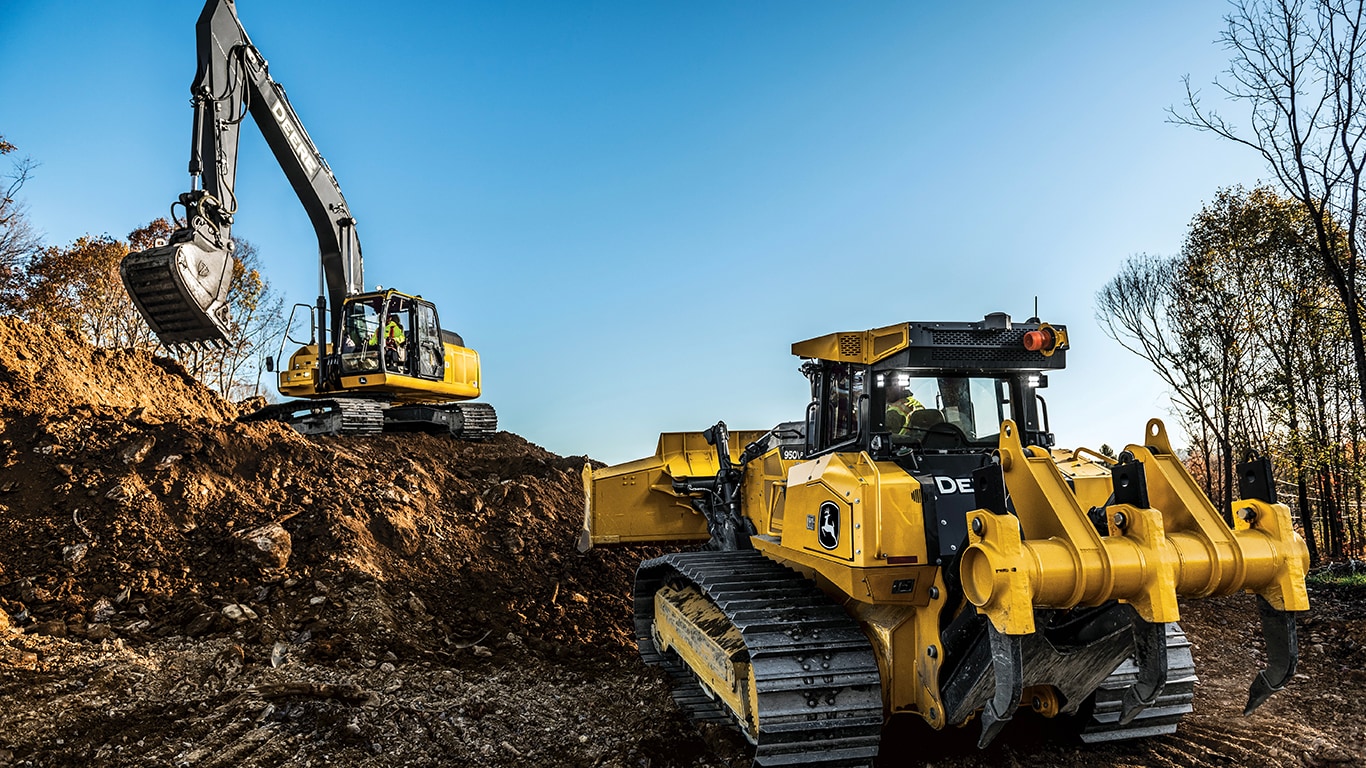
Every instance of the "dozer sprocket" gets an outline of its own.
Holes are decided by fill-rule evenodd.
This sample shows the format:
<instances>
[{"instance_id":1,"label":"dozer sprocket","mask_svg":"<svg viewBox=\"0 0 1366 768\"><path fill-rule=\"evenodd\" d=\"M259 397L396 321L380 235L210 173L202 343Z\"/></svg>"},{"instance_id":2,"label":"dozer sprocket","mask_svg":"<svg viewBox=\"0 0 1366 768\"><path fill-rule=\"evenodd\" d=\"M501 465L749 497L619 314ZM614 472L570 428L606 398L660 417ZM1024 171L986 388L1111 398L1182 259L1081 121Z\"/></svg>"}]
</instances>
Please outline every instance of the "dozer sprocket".
<instances>
[{"instance_id":1,"label":"dozer sprocket","mask_svg":"<svg viewBox=\"0 0 1366 768\"><path fill-rule=\"evenodd\" d=\"M1098 688L1084 709L1089 709L1090 716L1080 735L1083 742L1092 743L1159 736L1175 733L1182 717L1191 712L1197 678L1189 642L1179 624L1169 623L1165 626L1168 664L1166 682L1156 702L1142 711L1127 725L1120 724L1122 704L1125 693L1134 683L1138 676L1138 667L1132 658L1120 665Z\"/></svg>"},{"instance_id":2,"label":"dozer sprocket","mask_svg":"<svg viewBox=\"0 0 1366 768\"><path fill-rule=\"evenodd\" d=\"M282 421L304 435L379 435L384 429L384 404L376 401L346 398L329 400L299 400L267 405L259 410L242 417L242 421Z\"/></svg>"},{"instance_id":3,"label":"dozer sprocket","mask_svg":"<svg viewBox=\"0 0 1366 768\"><path fill-rule=\"evenodd\" d=\"M636 635L643 660L666 669L675 682L675 702L695 719L730 721L755 745L755 766L821 766L837 768L870 766L877 754L883 715L879 670L870 644L857 623L809 580L752 550L743 551L678 553L646 561L638 569L634 592ZM743 722L708 692L675 654L660 652L655 641L655 594L670 584L682 584L700 591L743 638L743 654L752 672L757 724Z\"/></svg>"}]
</instances>

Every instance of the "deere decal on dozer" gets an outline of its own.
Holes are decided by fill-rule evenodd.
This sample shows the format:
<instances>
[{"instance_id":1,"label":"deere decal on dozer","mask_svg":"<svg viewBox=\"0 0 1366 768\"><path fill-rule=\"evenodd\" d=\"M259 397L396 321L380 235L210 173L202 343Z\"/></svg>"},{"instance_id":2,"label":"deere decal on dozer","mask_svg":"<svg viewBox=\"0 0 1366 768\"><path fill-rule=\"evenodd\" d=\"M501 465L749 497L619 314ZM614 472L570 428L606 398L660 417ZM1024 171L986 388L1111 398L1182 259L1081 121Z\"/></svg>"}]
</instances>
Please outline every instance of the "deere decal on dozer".
<instances>
[{"instance_id":1,"label":"deere decal on dozer","mask_svg":"<svg viewBox=\"0 0 1366 768\"><path fill-rule=\"evenodd\" d=\"M1239 465L1241 500L1222 512L1215 508L1176 456L1161 421L1150 420L1140 440L1113 458L1085 449L1055 450L1041 391L1048 373L1065 367L1066 328L994 314L972 323L909 322L864 332L832 334L792 345L813 388L805 419L765 431L728 432L723 422L703 432L663 434L654 457L584 473L587 496L582 547L655 541L702 544L640 564L634 589L635 628L642 657L672 673L676 700L695 718L729 722L756 746L755 765L869 766L877 753L881 725L891 713L915 713L937 729L981 718L979 745L985 747L1023 705L1047 716L1075 716L1088 743L1172 733L1194 698L1195 667L1179 621L1177 600L1251 591L1257 595L1269 663L1252 681L1245 715L1293 677L1297 655L1294 612L1307 610L1307 549L1274 495L1269 459Z\"/></svg>"}]
</instances>

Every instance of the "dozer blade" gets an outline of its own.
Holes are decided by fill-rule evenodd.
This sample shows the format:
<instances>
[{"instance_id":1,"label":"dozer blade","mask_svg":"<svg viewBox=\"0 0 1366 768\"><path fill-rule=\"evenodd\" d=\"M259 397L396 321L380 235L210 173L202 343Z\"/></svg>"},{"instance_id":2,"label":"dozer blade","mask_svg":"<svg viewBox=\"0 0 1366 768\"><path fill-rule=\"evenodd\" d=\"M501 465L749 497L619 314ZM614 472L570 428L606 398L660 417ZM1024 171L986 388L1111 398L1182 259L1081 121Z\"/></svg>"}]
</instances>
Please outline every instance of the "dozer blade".
<instances>
[{"instance_id":1,"label":"dozer blade","mask_svg":"<svg viewBox=\"0 0 1366 768\"><path fill-rule=\"evenodd\" d=\"M227 251L202 247L195 242L180 242L131 253L121 262L120 271L125 287L140 312L162 343L169 347L202 342L214 345L226 343L229 320L228 299L232 260Z\"/></svg>"}]
</instances>

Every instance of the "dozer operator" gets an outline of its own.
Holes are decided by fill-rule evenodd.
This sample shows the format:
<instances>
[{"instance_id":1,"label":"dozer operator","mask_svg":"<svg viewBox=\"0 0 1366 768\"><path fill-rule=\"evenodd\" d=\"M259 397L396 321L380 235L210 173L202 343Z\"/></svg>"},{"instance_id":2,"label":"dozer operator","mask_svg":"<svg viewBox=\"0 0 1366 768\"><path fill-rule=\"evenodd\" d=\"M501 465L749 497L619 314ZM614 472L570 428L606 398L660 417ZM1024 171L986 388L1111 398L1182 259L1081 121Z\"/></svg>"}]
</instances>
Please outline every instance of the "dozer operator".
<instances>
[{"instance_id":1,"label":"dozer operator","mask_svg":"<svg viewBox=\"0 0 1366 768\"><path fill-rule=\"evenodd\" d=\"M190 191L178 196L185 216L173 216L177 225L167 243L127 255L120 267L124 285L144 319L167 348L225 344L231 324L229 304L234 244L230 234L238 203L235 185L240 125L250 115L313 223L319 245L321 278L327 292L313 306L295 305L312 319L309 337L278 370L278 387L282 395L306 399L270 405L246 418L284 420L305 434L366 434L389 430L444 431L467 440L486 437L497 431L496 415L491 405L467 402L481 395L479 356L459 335L441 328L435 305L419 296L392 290L364 291L361 249L354 219L334 175L308 135L280 85L270 77L266 60L250 41L239 20L233 0L207 0L196 25L198 66L191 88L193 109ZM390 352L356 343L396 324L407 330L399 337L389 336Z\"/></svg>"},{"instance_id":2,"label":"dozer operator","mask_svg":"<svg viewBox=\"0 0 1366 768\"><path fill-rule=\"evenodd\" d=\"M581 547L665 541L703 545L642 562L634 586L634 630L642 657L672 674L676 701L695 718L728 722L755 746L755 765L863 766L875 760L885 717L911 712L938 729L980 720L979 747L989 745L1022 706L1047 717L1073 716L1083 741L1094 742L1171 734L1191 707L1196 676L1176 601L1245 592L1256 593L1268 664L1251 683L1245 715L1292 678L1298 657L1294 613L1307 610L1307 550L1273 491L1270 460L1261 457L1238 466L1241 497L1230 510L1217 511L1174 453L1162 422L1150 420L1141 439L1113 458L1086 449L1056 450L1042 391L1050 373L1063 369L1069 342L1065 326L1031 321L1022 325L997 312L978 322L909 322L863 332L836 333L792 345L812 386L805 418L765 431L730 432L722 422L701 433L663 433L653 457L583 473L587 498Z\"/></svg>"}]
</instances>

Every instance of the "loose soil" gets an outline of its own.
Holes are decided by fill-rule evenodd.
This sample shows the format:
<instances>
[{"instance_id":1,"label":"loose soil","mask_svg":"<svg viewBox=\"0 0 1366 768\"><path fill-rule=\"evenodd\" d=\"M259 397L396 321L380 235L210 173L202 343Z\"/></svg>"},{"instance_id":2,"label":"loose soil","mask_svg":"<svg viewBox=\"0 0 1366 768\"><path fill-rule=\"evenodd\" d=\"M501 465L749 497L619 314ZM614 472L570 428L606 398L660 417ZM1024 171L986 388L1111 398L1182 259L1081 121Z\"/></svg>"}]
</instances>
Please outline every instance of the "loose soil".
<instances>
[{"instance_id":1,"label":"loose soil","mask_svg":"<svg viewBox=\"0 0 1366 768\"><path fill-rule=\"evenodd\" d=\"M278 424L237 422L241 409L199 386L177 363L141 353L93 349L74 337L0 318L0 732L0 766L478 766L731 767L748 765L743 740L713 725L698 731L673 705L662 677L637 659L631 634L629 588L635 564L657 549L575 551L582 516L581 457L559 457L510 433L476 445L421 434L307 439ZM976 725L938 734L912 718L887 724L880 766L1366 766L1366 591L1316 588L1300 624L1302 663L1294 683L1248 718L1241 715L1247 686L1262 662L1255 607L1245 595L1187 604L1181 608L1201 680L1194 707L1176 735L1139 743L1085 748L1056 723L1022 714L987 751L975 749Z\"/></svg>"}]
</instances>

